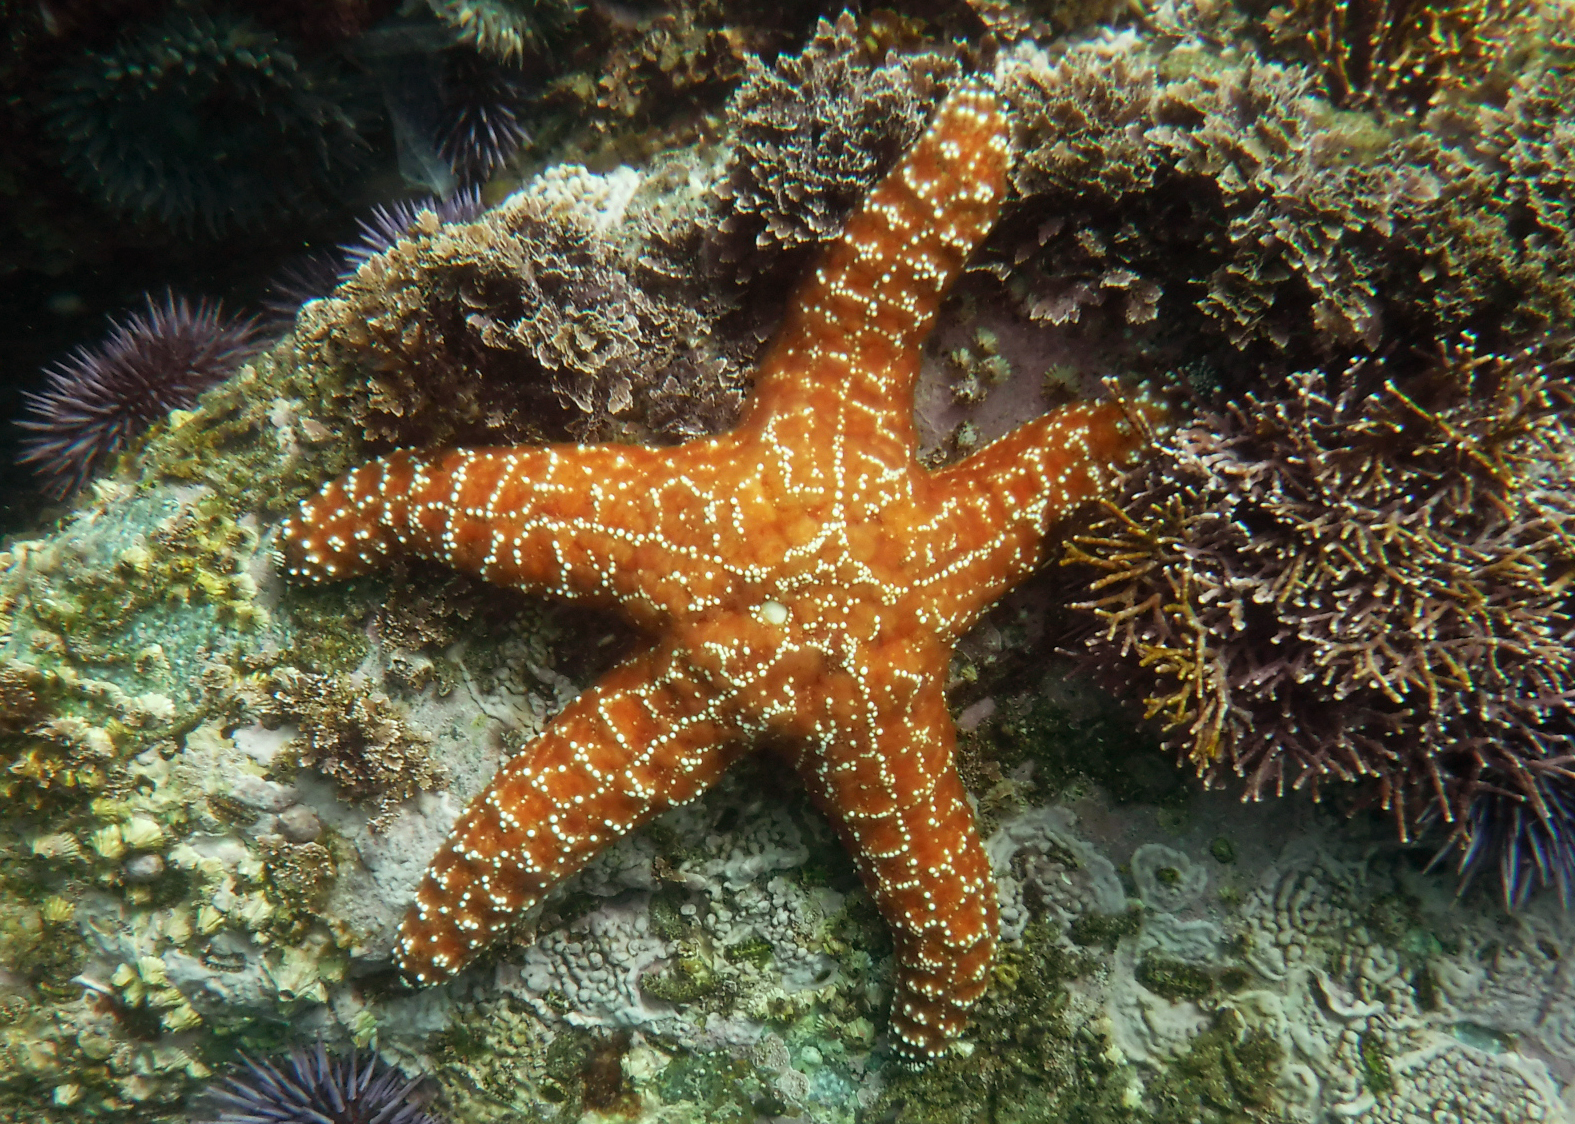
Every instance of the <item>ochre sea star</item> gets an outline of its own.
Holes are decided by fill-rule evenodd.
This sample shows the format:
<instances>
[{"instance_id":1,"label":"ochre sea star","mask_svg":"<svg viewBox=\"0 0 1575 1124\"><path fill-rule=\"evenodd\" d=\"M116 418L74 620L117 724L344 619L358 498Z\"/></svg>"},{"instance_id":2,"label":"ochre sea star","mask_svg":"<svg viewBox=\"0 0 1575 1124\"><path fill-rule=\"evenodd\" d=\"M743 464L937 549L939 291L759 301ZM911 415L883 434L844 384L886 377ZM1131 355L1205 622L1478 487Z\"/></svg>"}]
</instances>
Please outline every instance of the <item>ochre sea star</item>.
<instances>
[{"instance_id":1,"label":"ochre sea star","mask_svg":"<svg viewBox=\"0 0 1575 1124\"><path fill-rule=\"evenodd\" d=\"M986 985L998 927L993 880L953 758L954 732L942 690L952 646L988 605L1041 564L1046 526L1096 492L1110 465L1132 456L1140 439L1117 403L1079 403L1032 421L953 467L931 472L917 464L913 396L923 345L945 291L994 222L1006 187L1008 127L993 93L970 85L945 100L926 134L872 192L803 282L761 364L745 419L732 432L666 449L597 445L394 452L329 485L282 529L289 574L316 582L365 574L400 552L434 559L501 585L620 608L651 640L570 705L470 805L427 870L396 952L404 970L422 983L453 975L553 886L622 834L705 791L745 749L768 745L785 755L841 836L895 938L898 981L891 1022L906 1056L943 1053Z\"/></svg>"}]
</instances>

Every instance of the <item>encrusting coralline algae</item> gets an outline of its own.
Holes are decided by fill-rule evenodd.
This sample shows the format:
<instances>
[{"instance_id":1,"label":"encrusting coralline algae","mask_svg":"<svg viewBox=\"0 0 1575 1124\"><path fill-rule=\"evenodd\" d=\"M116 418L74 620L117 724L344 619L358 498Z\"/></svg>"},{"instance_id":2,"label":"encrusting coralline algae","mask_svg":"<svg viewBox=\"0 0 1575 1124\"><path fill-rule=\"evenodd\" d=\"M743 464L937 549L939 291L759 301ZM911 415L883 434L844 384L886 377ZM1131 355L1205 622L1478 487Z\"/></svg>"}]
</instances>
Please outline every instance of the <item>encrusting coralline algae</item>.
<instances>
[{"instance_id":1,"label":"encrusting coralline algae","mask_svg":"<svg viewBox=\"0 0 1575 1124\"><path fill-rule=\"evenodd\" d=\"M892 940L836 838L784 772L758 761L594 859L483 965L440 987L409 990L389 968L393 937L419 876L468 799L628 648L621 625L417 566L315 591L282 580L271 539L283 515L322 482L399 443L686 439L733 423L769 320L757 285L781 283L886 168L813 162L817 122L883 130L870 149L895 160L941 95L981 60L941 42L910 44L848 17L774 62L750 63L715 151L665 155L638 169L549 168L473 223L416 230L300 316L294 332L191 410L171 416L55 531L7 546L1 583L0 734L7 815L0 842L0 1119L211 1120L199 1094L245 1053L270 1058L323 1039L335 1057L370 1045L413 1077L438 1119L886 1120L1075 1119L1104 1122L1567 1120L1575 1063L1575 992L1567 981L1572 922L1555 892L1541 891L1509 915L1486 878L1459 900L1450 870L1424 870L1445 835L1402 846L1387 818L1292 796L1250 805L1193 787L1147 729L1081 678L1077 623L1054 606L1090 599L1060 572L1000 604L962 644L949 672L960 759L999 894L1001 951L957 1056L915 1071L896 1064L888 1037ZM1501 32L1515 77L1473 58L1385 91L1317 57L1319 4L1276 4L1272 21L1222 4L1169 3L1110 32L983 11L1007 45L991 64L1016 120L1016 199L951 305L921 377L947 424L925 434L938 462L971 449L963 430L988 407L1029 416L1107 374L1180 372L1198 396L1294 403L1292 371L1342 372L1371 346L1413 375L1472 327L1484 355L1538 344L1552 364L1569 275L1557 262L1556 162L1561 61ZM1537 234L1511 262L1493 211L1469 200L1533 200ZM808 225L773 220L810 167L852 176L820 183ZM1322 172L1294 138L1348 141ZM1407 194L1384 187L1411 167L1433 178ZM864 97L915 111L860 118ZM826 100L790 108L801 80ZM1506 140L1490 161L1469 137Z\"/></svg>"}]
</instances>

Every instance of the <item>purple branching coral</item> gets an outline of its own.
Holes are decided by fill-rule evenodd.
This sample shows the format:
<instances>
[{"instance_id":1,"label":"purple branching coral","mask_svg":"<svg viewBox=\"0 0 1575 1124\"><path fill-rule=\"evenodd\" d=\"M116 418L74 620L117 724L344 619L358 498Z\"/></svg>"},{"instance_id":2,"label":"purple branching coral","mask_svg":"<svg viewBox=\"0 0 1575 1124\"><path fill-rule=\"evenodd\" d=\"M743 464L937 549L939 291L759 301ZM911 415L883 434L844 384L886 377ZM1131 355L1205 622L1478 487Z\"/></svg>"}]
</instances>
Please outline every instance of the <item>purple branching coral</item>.
<instances>
[{"instance_id":1,"label":"purple branching coral","mask_svg":"<svg viewBox=\"0 0 1575 1124\"><path fill-rule=\"evenodd\" d=\"M1391 813L1404 839L1426 819L1439 821L1470 866L1499 861L1506 847L1534 859L1540 841L1569 839L1568 800L1546 798L1575 778L1575 624L1565 585L1575 572L1575 444L1567 384L1528 353L1510 357L1476 354L1469 342L1442 350L1421 372L1402 377L1379 361L1359 361L1332 378L1316 371L1292 376L1288 396L1250 395L1219 413L1206 413L1162 442L1151 462L1129 478L1122 504L1078 540L1067 561L1093 568L1092 597L1078 605L1101 622L1088 647L1164 723L1167 743L1211 785L1241 777L1245 798L1348 784ZM1518 819L1504 807L1484 810L1483 798L1523 809ZM1524 897L1523 886L1511 878L1505 896ZM1567 881L1550 867L1542 882Z\"/></svg>"}]
</instances>

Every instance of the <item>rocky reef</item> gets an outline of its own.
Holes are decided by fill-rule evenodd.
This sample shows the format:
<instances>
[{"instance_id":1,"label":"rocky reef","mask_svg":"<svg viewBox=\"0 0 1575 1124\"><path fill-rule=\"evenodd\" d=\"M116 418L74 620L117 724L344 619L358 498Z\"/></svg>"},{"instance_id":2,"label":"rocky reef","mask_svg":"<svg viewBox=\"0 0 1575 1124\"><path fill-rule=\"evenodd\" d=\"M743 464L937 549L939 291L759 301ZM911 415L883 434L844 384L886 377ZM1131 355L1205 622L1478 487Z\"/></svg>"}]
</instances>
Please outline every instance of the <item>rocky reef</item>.
<instances>
[{"instance_id":1,"label":"rocky reef","mask_svg":"<svg viewBox=\"0 0 1575 1124\"><path fill-rule=\"evenodd\" d=\"M1575 33L1558 9L1457 2L979 3L918 17L841 15L791 42L731 5L694 5L612 36L605 80L560 83L594 127L471 219L424 211L232 377L155 423L58 521L0 550L0 1121L170 1122L217 1119L213 1090L305 1049L325 1084L356 1051L403 1071L378 1089L441 1121L1085 1121L1091 1124L1569 1120L1575 1103L1575 932L1556 868L1567 822L1569 605L1567 340L1571 295L1568 109ZM763 758L609 850L532 912L495 956L443 986L412 990L390 967L392 939L424 866L471 795L628 646L623 625L416 564L322 589L287 583L273 551L280 517L324 481L393 446L585 440L663 443L726 429L748 396L753 361L782 311L783 285L918 131L937 100L966 73L989 75L1015 118L1014 199L948 306L925 360L918 413L928 462L941 465L1111 375L1168 377L1190 412L1079 534L1070 561L998 605L960 646L947 684L959 754L1001 895L1001 955L960 1054L915 1070L896 1061L887 1036L892 943L841 846L784 769ZM433 3L493 60L515 59L580 14L572 4ZM655 102L727 93L701 126L651 114ZM1377 545L1342 567L1315 567L1349 527ZM1529 866L1461 884L1452 867L1497 868L1511 851Z\"/></svg>"}]
</instances>

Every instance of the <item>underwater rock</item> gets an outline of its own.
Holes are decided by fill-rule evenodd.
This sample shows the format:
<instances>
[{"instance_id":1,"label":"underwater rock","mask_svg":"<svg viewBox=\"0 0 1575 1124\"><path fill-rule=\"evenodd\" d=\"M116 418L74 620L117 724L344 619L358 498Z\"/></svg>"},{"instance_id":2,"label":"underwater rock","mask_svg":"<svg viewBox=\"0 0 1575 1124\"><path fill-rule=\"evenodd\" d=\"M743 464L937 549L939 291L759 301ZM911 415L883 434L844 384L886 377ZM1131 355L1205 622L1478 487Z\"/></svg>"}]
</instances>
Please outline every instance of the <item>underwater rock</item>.
<instances>
[{"instance_id":1,"label":"underwater rock","mask_svg":"<svg viewBox=\"0 0 1575 1124\"><path fill-rule=\"evenodd\" d=\"M314 593L282 582L268 536L297 499L394 442L513 441L524 435L677 438L728 424L765 329L771 284L704 252L735 205L746 242L798 186L821 194L762 260L835 229L835 198L865 173L841 165L925 114L911 57L931 51L960 67L950 44L873 54L833 27L816 50L765 61L711 150L665 156L638 170L556 167L470 223L419 223L328 297L306 304L292 333L186 409L157 423L59 525L0 554L0 1115L33 1121L187 1122L239 1050L274 1059L323 1039L332 1057L370 1048L404 1073L429 1075L430 1114L451 1122L576 1119L590 1111L663 1119L960 1124L980 1118L1121 1121L1567 1121L1575 1070L1574 925L1555 894L1531 886L1506 914L1480 877L1465 891L1383 823L1287 798L1250 806L1192 785L1133 723L1073 714L1035 636L1055 633L1046 591L1007 607L964 644L948 690L968 721L966 778L983 817L1002 913L1000 960L961 1057L912 1073L895 1064L887 1040L891 939L825 824L777 773L745 770L601 856L529 918L492 960L444 987L409 991L389 971L389 950L408 898L449 825L499 765L621 654L628 636L602 622L414 568ZM1261 420L1294 398L1285 370L1343 371L1365 300L1397 389L1475 317L1481 358L1566 313L1567 71L1538 47L1491 106L1460 85L1402 131L1380 98L1331 114L1323 77L1287 45L1268 63L1193 5L1175 0L1125 33L1055 41L1030 27L999 58L1004 87L1019 101L1021 203L991 248L1011 293L978 275L937 337L942 396L1038 409L1041 383L1071 381L1018 343L1030 333L1086 332L1100 365L1162 368L1176 349L1209 357L1193 374L1220 419L1251 385ZM843 75L819 113L848 127L820 154L808 112L787 112L796 65ZM1047 289L1034 272L1104 294L1063 326L1024 315ZM738 168L758 207L713 193ZM1192 435L1212 449L1236 431L1221 421ZM884 69L896 94L852 91ZM1217 344L1238 327L1246 357Z\"/></svg>"}]
</instances>

